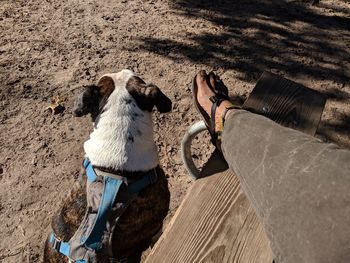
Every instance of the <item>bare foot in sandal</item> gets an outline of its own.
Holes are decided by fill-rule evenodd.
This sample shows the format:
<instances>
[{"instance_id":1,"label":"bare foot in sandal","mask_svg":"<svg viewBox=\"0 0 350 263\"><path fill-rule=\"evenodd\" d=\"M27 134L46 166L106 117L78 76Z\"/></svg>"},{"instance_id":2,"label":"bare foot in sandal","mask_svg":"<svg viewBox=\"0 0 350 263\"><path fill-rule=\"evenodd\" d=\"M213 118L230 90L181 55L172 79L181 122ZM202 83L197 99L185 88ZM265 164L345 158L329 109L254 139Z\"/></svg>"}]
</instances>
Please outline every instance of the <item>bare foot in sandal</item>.
<instances>
[{"instance_id":1,"label":"bare foot in sandal","mask_svg":"<svg viewBox=\"0 0 350 263\"><path fill-rule=\"evenodd\" d=\"M228 99L228 93L227 89L215 74L211 72L208 75L203 69L196 75L195 80L197 87L197 98L198 103L203 109L207 113L208 117L212 118L212 112L213 102L212 98L218 93L223 95L222 98L223 99L218 105L215 110L215 126L213 130L216 133L221 133L223 130L223 120L232 112L234 108L232 104Z\"/></svg>"}]
</instances>

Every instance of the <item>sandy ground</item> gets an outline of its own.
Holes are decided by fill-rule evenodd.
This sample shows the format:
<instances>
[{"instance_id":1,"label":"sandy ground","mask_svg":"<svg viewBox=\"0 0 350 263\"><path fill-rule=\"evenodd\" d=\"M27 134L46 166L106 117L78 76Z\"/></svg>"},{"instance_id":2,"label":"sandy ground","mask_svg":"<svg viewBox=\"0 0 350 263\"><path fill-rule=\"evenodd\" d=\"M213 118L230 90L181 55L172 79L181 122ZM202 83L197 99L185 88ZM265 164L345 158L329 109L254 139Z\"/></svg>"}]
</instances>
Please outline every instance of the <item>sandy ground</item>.
<instances>
[{"instance_id":1,"label":"sandy ground","mask_svg":"<svg viewBox=\"0 0 350 263\"><path fill-rule=\"evenodd\" d=\"M289 78L325 93L329 97L318 132L321 138L346 146L350 146L350 79L350 3L345 0L324 0L317 6L312 6L309 1L197 0L172 1L168 0L100 1L95 0L29 1L16 1L2 0L0 6L0 78L1 82L0 99L0 184L0 262L40 262L43 243L50 230L50 220L78 173L83 155L82 145L91 130L90 118L75 118L70 114L74 97L83 85L94 83L102 74L128 68L140 74L147 81L156 83L173 100L173 111L169 114L155 114L155 139L158 145L161 162L168 176L172 197L169 219L173 214L191 183L181 163L179 147L182 136L187 127L199 118L192 106L190 94L190 84L193 76L199 69L214 70L219 73L230 89L231 95L240 101L245 100L263 70L268 70ZM64 112L54 115L44 110L52 96L66 97ZM195 156L200 166L207 159L212 149L209 144L197 141Z\"/></svg>"}]
</instances>

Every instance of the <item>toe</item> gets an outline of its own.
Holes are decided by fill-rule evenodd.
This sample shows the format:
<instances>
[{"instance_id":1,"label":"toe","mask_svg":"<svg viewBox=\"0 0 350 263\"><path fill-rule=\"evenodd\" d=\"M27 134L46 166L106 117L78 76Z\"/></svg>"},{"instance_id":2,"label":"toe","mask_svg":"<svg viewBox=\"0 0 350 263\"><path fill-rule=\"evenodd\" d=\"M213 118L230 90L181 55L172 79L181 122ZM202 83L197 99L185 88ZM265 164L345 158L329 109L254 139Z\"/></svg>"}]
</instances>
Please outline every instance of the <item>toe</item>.
<instances>
[{"instance_id":1,"label":"toe","mask_svg":"<svg viewBox=\"0 0 350 263\"><path fill-rule=\"evenodd\" d=\"M215 73L211 71L209 74L209 82L213 90L217 90L216 89L217 76L214 74Z\"/></svg>"},{"instance_id":2,"label":"toe","mask_svg":"<svg viewBox=\"0 0 350 263\"><path fill-rule=\"evenodd\" d=\"M207 75L205 70L201 70L201 72L200 70L196 76L196 80L197 84L204 84L204 82L206 82Z\"/></svg>"}]
</instances>

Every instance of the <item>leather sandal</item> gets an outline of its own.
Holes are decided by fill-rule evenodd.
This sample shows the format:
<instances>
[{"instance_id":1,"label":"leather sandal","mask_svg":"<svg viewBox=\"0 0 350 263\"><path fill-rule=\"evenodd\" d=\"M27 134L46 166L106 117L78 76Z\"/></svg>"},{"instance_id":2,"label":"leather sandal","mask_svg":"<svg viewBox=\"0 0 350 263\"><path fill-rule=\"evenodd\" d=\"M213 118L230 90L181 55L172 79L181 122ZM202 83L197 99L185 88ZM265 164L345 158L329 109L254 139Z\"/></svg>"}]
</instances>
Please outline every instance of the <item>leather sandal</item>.
<instances>
[{"instance_id":1,"label":"leather sandal","mask_svg":"<svg viewBox=\"0 0 350 263\"><path fill-rule=\"evenodd\" d=\"M216 128L216 119L215 114L217 109L223 101L230 100L227 88L222 84L220 80L214 79L218 82L216 86L220 89L214 89L207 78L207 82L209 87L215 94L208 99L212 102L211 112L209 117L208 113L202 108L197 99L198 87L196 81L196 76L195 76L192 83L192 89L194 104L197 110L202 116L209 132L211 136L211 140L214 146L222 153L221 146L221 138L224 127L225 119L226 113L227 115L228 110L233 109L237 109L241 108L232 104L232 102L230 106L226 106L224 111L221 116L219 126L220 127ZM213 72L210 72L208 76L213 75L215 76Z\"/></svg>"}]
</instances>

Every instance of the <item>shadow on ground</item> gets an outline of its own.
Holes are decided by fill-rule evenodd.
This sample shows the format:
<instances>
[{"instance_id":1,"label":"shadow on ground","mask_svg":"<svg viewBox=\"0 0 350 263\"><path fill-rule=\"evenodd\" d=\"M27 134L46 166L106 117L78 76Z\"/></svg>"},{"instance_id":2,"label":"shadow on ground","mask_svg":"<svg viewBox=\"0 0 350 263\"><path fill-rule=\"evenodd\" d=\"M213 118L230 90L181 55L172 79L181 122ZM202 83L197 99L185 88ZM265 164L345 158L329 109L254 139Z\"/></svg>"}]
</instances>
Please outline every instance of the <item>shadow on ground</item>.
<instances>
[{"instance_id":1,"label":"shadow on ground","mask_svg":"<svg viewBox=\"0 0 350 263\"><path fill-rule=\"evenodd\" d=\"M225 0L212 1L208 0L182 0L170 2L171 7L182 15L189 17L199 17L210 21L213 25L212 31L198 34L189 34L188 39L194 44L184 44L179 41L159 38L145 38L139 39L141 48L177 60L185 58L195 63L202 63L214 68L232 69L242 73L243 79L247 81L256 80L264 69L271 69L277 72L288 72L289 76L304 77L309 77L320 80L332 80L342 83L349 80L349 69L346 61L350 61L350 56L348 50L350 37L348 31L350 23L350 18L337 16L325 11L325 14L320 14L313 9L309 3L303 3L277 0L273 1ZM330 10L333 7L328 4L323 6L323 10ZM347 14L350 10L340 9L342 13ZM215 27L219 28L220 33L216 33ZM198 31L203 31L198 24Z\"/></svg>"},{"instance_id":2,"label":"shadow on ground","mask_svg":"<svg viewBox=\"0 0 350 263\"><path fill-rule=\"evenodd\" d=\"M295 80L301 79L307 81L324 81L325 85L322 90L329 99L339 102L343 102L349 99L350 95L342 89L350 83L350 58L349 9L345 7L331 5L333 1L321 2L318 7L312 7L311 2L301 1L289 1L275 0L271 1L233 0L220 0L216 1L206 0L176 0L169 3L173 11L188 18L199 18L209 22L212 26L205 28L198 22L196 34L188 32L186 42L170 39L146 37L138 40L138 48L161 55L178 62L185 60L206 65L214 69L233 70L239 73L237 79L248 82L255 82L265 69L283 75L287 75ZM322 124L319 130L322 135L330 140L335 139L331 134L335 131L348 137L347 133L350 128L349 116L342 116L338 115L336 123L327 121ZM340 143L346 144L349 138ZM343 16L338 16L339 12Z\"/></svg>"}]
</instances>

